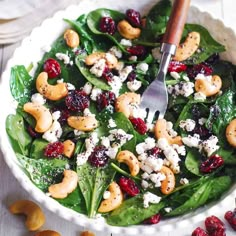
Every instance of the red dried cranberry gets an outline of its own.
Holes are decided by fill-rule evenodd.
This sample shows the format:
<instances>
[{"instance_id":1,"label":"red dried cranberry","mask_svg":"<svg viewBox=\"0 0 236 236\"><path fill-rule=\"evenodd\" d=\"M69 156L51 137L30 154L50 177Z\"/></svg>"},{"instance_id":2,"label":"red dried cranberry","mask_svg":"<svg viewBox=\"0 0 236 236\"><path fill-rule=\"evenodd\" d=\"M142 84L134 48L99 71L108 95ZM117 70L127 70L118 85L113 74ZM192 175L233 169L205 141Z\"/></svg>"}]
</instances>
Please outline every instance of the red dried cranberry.
<instances>
[{"instance_id":1,"label":"red dried cranberry","mask_svg":"<svg viewBox=\"0 0 236 236\"><path fill-rule=\"evenodd\" d=\"M196 65L195 65L191 67L187 68L187 74L190 79L194 79L199 73L204 75L207 76L211 75L213 71L212 67L209 64L205 63L201 63Z\"/></svg>"},{"instance_id":2,"label":"red dried cranberry","mask_svg":"<svg viewBox=\"0 0 236 236\"><path fill-rule=\"evenodd\" d=\"M52 143L50 143L47 145L44 151L44 155L48 157L57 157L63 154L64 148L64 146L62 142L58 141Z\"/></svg>"},{"instance_id":3,"label":"red dried cranberry","mask_svg":"<svg viewBox=\"0 0 236 236\"><path fill-rule=\"evenodd\" d=\"M109 105L114 105L116 100L116 97L114 93L110 91L105 91L103 92L97 96L97 107L99 111L103 110L105 108Z\"/></svg>"},{"instance_id":4,"label":"red dried cranberry","mask_svg":"<svg viewBox=\"0 0 236 236\"><path fill-rule=\"evenodd\" d=\"M141 16L139 12L134 10L135 9L128 9L126 12L126 18L131 25L135 27L141 27Z\"/></svg>"},{"instance_id":5,"label":"red dried cranberry","mask_svg":"<svg viewBox=\"0 0 236 236\"><path fill-rule=\"evenodd\" d=\"M31 137L35 138L39 138L41 136L40 133L36 132L30 125L27 127L27 130Z\"/></svg>"},{"instance_id":6,"label":"red dried cranberry","mask_svg":"<svg viewBox=\"0 0 236 236\"><path fill-rule=\"evenodd\" d=\"M116 31L116 25L114 20L110 17L102 17L100 21L100 28L101 32L111 34L109 35L113 35Z\"/></svg>"},{"instance_id":7,"label":"red dried cranberry","mask_svg":"<svg viewBox=\"0 0 236 236\"><path fill-rule=\"evenodd\" d=\"M161 151L162 150L157 147L155 147L147 151L148 156L153 156L157 158L160 157Z\"/></svg>"},{"instance_id":8,"label":"red dried cranberry","mask_svg":"<svg viewBox=\"0 0 236 236\"><path fill-rule=\"evenodd\" d=\"M68 109L72 111L76 111L81 112L86 108L88 108L90 103L89 99L85 92L80 90L71 90L65 99L65 102Z\"/></svg>"},{"instance_id":9,"label":"red dried cranberry","mask_svg":"<svg viewBox=\"0 0 236 236\"><path fill-rule=\"evenodd\" d=\"M133 45L135 46L131 46L126 48L127 52L131 54L133 56L142 56L146 54L146 48L144 46L140 45Z\"/></svg>"},{"instance_id":10,"label":"red dried cranberry","mask_svg":"<svg viewBox=\"0 0 236 236\"><path fill-rule=\"evenodd\" d=\"M106 165L108 161L109 158L106 153L107 149L105 146L101 145L102 146L96 146L91 154L88 159L88 160L92 166L97 167L102 167Z\"/></svg>"},{"instance_id":11,"label":"red dried cranberry","mask_svg":"<svg viewBox=\"0 0 236 236\"><path fill-rule=\"evenodd\" d=\"M198 227L192 232L192 236L208 236L209 234L203 229L199 227Z\"/></svg>"},{"instance_id":12,"label":"red dried cranberry","mask_svg":"<svg viewBox=\"0 0 236 236\"><path fill-rule=\"evenodd\" d=\"M207 231L210 235L219 236L223 236L227 235L225 233L225 228L224 224L218 217L214 216L210 216L205 219L205 226Z\"/></svg>"},{"instance_id":13,"label":"red dried cranberry","mask_svg":"<svg viewBox=\"0 0 236 236\"><path fill-rule=\"evenodd\" d=\"M151 217L143 221L144 224L156 224L160 222L161 216L160 214L156 214Z\"/></svg>"},{"instance_id":14,"label":"red dried cranberry","mask_svg":"<svg viewBox=\"0 0 236 236\"><path fill-rule=\"evenodd\" d=\"M49 78L53 78L58 77L61 73L61 69L60 65L55 59L51 58L47 59L44 63L43 69L46 73L47 72Z\"/></svg>"},{"instance_id":15,"label":"red dried cranberry","mask_svg":"<svg viewBox=\"0 0 236 236\"><path fill-rule=\"evenodd\" d=\"M220 167L224 164L224 161L222 157L216 154L217 155L214 155L210 156L207 160L201 163L200 167L200 171L203 173L210 173L214 171Z\"/></svg>"},{"instance_id":16,"label":"red dried cranberry","mask_svg":"<svg viewBox=\"0 0 236 236\"><path fill-rule=\"evenodd\" d=\"M102 74L102 76L106 81L111 82L113 77L113 74L110 69L106 66Z\"/></svg>"},{"instance_id":17,"label":"red dried cranberry","mask_svg":"<svg viewBox=\"0 0 236 236\"><path fill-rule=\"evenodd\" d=\"M141 118L137 118L131 117L129 119L133 125L135 130L139 133L143 135L144 134L147 132L147 126L145 122Z\"/></svg>"},{"instance_id":18,"label":"red dried cranberry","mask_svg":"<svg viewBox=\"0 0 236 236\"><path fill-rule=\"evenodd\" d=\"M119 183L118 183L121 189L130 196L136 196L140 191L138 187L134 181L132 179L124 177L122 177L119 179Z\"/></svg>"},{"instance_id":19,"label":"red dried cranberry","mask_svg":"<svg viewBox=\"0 0 236 236\"><path fill-rule=\"evenodd\" d=\"M204 140L209 138L212 134L205 126L201 125L199 125L197 124L191 133L194 134L199 134L200 138Z\"/></svg>"},{"instance_id":20,"label":"red dried cranberry","mask_svg":"<svg viewBox=\"0 0 236 236\"><path fill-rule=\"evenodd\" d=\"M60 113L61 111L60 116L58 120L61 125L68 123L67 122L67 120L70 115L70 114L69 110L65 109L61 109L60 111Z\"/></svg>"},{"instance_id":21,"label":"red dried cranberry","mask_svg":"<svg viewBox=\"0 0 236 236\"><path fill-rule=\"evenodd\" d=\"M187 67L184 63L177 61L171 61L168 68L168 72L177 72L179 73L186 70L187 68Z\"/></svg>"},{"instance_id":22,"label":"red dried cranberry","mask_svg":"<svg viewBox=\"0 0 236 236\"><path fill-rule=\"evenodd\" d=\"M209 236L209 234L203 229L199 227L198 227L193 231L191 236Z\"/></svg>"},{"instance_id":23,"label":"red dried cranberry","mask_svg":"<svg viewBox=\"0 0 236 236\"><path fill-rule=\"evenodd\" d=\"M235 207L234 211L227 211L224 216L224 217L230 225L232 228L233 229L236 231L236 209Z\"/></svg>"},{"instance_id":24,"label":"red dried cranberry","mask_svg":"<svg viewBox=\"0 0 236 236\"><path fill-rule=\"evenodd\" d=\"M132 82L133 81L136 79L136 72L135 71L131 71L128 75L127 80Z\"/></svg>"}]
</instances>

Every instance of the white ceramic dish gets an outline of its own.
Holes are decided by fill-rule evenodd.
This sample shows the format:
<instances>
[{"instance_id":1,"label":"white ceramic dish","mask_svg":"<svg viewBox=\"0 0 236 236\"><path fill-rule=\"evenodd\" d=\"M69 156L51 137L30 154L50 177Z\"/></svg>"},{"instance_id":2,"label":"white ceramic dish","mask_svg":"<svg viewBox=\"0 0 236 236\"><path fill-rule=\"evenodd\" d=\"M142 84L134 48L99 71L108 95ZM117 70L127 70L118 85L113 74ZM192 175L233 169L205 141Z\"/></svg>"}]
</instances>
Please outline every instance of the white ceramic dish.
<instances>
[{"instance_id":1,"label":"white ceramic dish","mask_svg":"<svg viewBox=\"0 0 236 236\"><path fill-rule=\"evenodd\" d=\"M148 226L114 227L107 225L103 219L89 219L85 216L77 213L76 212L64 207L54 200L47 196L36 187L33 184L25 174L19 164L9 142L5 129L5 121L8 114L14 113L15 107L10 91L9 86L10 71L12 66L17 65L23 65L28 66L30 63L39 61L43 54L42 46L49 45L62 33L67 26L62 19L64 18L75 19L80 15L100 7L105 7L124 11L128 8L132 8L139 10L143 13L147 12L157 1L151 0L139 1L138 5L136 0L121 0L117 1L97 0L85 0L75 6L69 6L66 10L58 12L51 18L44 21L41 26L34 29L29 37L24 39L20 47L16 49L11 59L8 61L6 69L3 74L0 83L0 98L4 105L1 109L0 124L0 141L1 149L4 155L4 159L19 182L37 201L56 214L74 223L94 230L106 232L111 232L123 235L153 234L158 232L169 231L195 223L200 221L210 214L218 214L223 209L225 209L229 202L233 202L236 195L236 188L234 185L229 192L216 202L199 209L193 213L188 214L183 216L160 222L158 225ZM236 65L236 36L232 30L224 25L222 21L215 19L206 12L202 12L196 8L191 7L188 18L188 22L204 25L210 32L214 38L226 46L226 52L221 55L224 59L231 61Z\"/></svg>"}]
</instances>

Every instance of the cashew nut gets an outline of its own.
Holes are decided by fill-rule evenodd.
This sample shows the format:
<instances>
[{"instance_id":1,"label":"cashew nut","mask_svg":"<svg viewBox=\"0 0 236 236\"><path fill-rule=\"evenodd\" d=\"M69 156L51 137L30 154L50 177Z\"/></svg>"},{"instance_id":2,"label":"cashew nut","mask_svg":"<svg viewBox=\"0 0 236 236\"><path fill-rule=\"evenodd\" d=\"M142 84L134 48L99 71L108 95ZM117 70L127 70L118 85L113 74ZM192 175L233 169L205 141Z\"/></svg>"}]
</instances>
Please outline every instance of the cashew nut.
<instances>
[{"instance_id":1,"label":"cashew nut","mask_svg":"<svg viewBox=\"0 0 236 236\"><path fill-rule=\"evenodd\" d=\"M76 172L71 170L64 170L64 174L63 172L64 177L61 183L56 184L49 186L48 190L50 194L53 198L61 199L65 198L72 192L76 189L78 181L78 176Z\"/></svg>"},{"instance_id":2,"label":"cashew nut","mask_svg":"<svg viewBox=\"0 0 236 236\"><path fill-rule=\"evenodd\" d=\"M195 90L198 92L200 92L206 95L206 97L208 97L217 94L220 90L222 86L222 81L220 77L216 75L212 75L210 82L208 79L203 79L199 78L195 80Z\"/></svg>"},{"instance_id":3,"label":"cashew nut","mask_svg":"<svg viewBox=\"0 0 236 236\"><path fill-rule=\"evenodd\" d=\"M140 102L140 94L138 94L131 92L126 92L118 97L116 101L115 106L117 112L122 112L128 119L131 116L133 116L134 109Z\"/></svg>"},{"instance_id":4,"label":"cashew nut","mask_svg":"<svg viewBox=\"0 0 236 236\"><path fill-rule=\"evenodd\" d=\"M81 232L80 236L95 236L95 234L90 231L85 231Z\"/></svg>"},{"instance_id":5,"label":"cashew nut","mask_svg":"<svg viewBox=\"0 0 236 236\"><path fill-rule=\"evenodd\" d=\"M175 178L174 174L171 169L165 166L162 166L161 170L159 171L167 177L162 181L161 186L161 192L164 194L168 194L172 192L174 190L175 186Z\"/></svg>"},{"instance_id":6,"label":"cashew nut","mask_svg":"<svg viewBox=\"0 0 236 236\"><path fill-rule=\"evenodd\" d=\"M34 236L61 236L61 234L55 231L51 230L43 230L45 231L41 231L35 234Z\"/></svg>"},{"instance_id":7,"label":"cashew nut","mask_svg":"<svg viewBox=\"0 0 236 236\"><path fill-rule=\"evenodd\" d=\"M118 23L117 28L119 32L121 35L122 36L127 39L132 39L130 40L134 39L139 38L141 33L141 29L133 27L132 26L128 21L124 20L123 20Z\"/></svg>"},{"instance_id":8,"label":"cashew nut","mask_svg":"<svg viewBox=\"0 0 236 236\"><path fill-rule=\"evenodd\" d=\"M118 63L118 61L116 57L112 54L111 53L99 52L95 52L89 55L85 58L85 64L89 66L94 65L97 61L101 59L105 59L106 63L108 67L108 68L112 69L116 67Z\"/></svg>"},{"instance_id":9,"label":"cashew nut","mask_svg":"<svg viewBox=\"0 0 236 236\"><path fill-rule=\"evenodd\" d=\"M125 151L120 151L117 156L117 158L116 158L118 162L122 162L128 165L130 172L132 176L136 176L138 174L140 169L138 160L135 155L131 152L127 150L123 150Z\"/></svg>"},{"instance_id":10,"label":"cashew nut","mask_svg":"<svg viewBox=\"0 0 236 236\"><path fill-rule=\"evenodd\" d=\"M41 72L38 76L36 80L36 87L38 92L46 98L50 100L56 101L59 100L64 97L68 94L67 84L65 83L58 83L55 85L50 85L47 80L48 80L48 74L45 72Z\"/></svg>"},{"instance_id":11,"label":"cashew nut","mask_svg":"<svg viewBox=\"0 0 236 236\"><path fill-rule=\"evenodd\" d=\"M102 201L98 210L98 212L103 213L109 212L120 206L123 200L123 194L121 190L119 185L115 182L112 182L109 186L108 190L109 190L110 194L111 193L109 198Z\"/></svg>"},{"instance_id":12,"label":"cashew nut","mask_svg":"<svg viewBox=\"0 0 236 236\"><path fill-rule=\"evenodd\" d=\"M198 48L200 43L200 34L197 32L190 32L187 37L185 41L177 47L176 53L173 59L177 61L183 61L187 59L188 58L193 55Z\"/></svg>"},{"instance_id":13,"label":"cashew nut","mask_svg":"<svg viewBox=\"0 0 236 236\"><path fill-rule=\"evenodd\" d=\"M164 119L158 119L155 125L154 130L155 137L158 139L163 138L167 139L167 140L170 145L173 144L182 145L182 140L181 136L177 136L173 137L168 133L167 126L167 121Z\"/></svg>"},{"instance_id":14,"label":"cashew nut","mask_svg":"<svg viewBox=\"0 0 236 236\"><path fill-rule=\"evenodd\" d=\"M71 29L67 29L64 34L64 38L66 42L66 43L69 47L74 48L78 47L79 45L80 40L79 39L79 35L75 31Z\"/></svg>"},{"instance_id":15,"label":"cashew nut","mask_svg":"<svg viewBox=\"0 0 236 236\"><path fill-rule=\"evenodd\" d=\"M68 125L73 128L80 131L91 131L98 127L98 122L95 117L96 116L70 116L67 120Z\"/></svg>"},{"instance_id":16,"label":"cashew nut","mask_svg":"<svg viewBox=\"0 0 236 236\"><path fill-rule=\"evenodd\" d=\"M34 231L39 229L45 222L45 216L43 212L39 206L35 203L29 200L18 200L11 205L9 209L11 213L16 214L23 214L27 217L26 218L25 224L29 231Z\"/></svg>"},{"instance_id":17,"label":"cashew nut","mask_svg":"<svg viewBox=\"0 0 236 236\"><path fill-rule=\"evenodd\" d=\"M36 122L35 131L42 133L46 132L51 126L53 121L52 116L48 108L47 108L43 105L38 104L29 102L29 103L24 104L23 109L26 112L30 114L35 118Z\"/></svg>"},{"instance_id":18,"label":"cashew nut","mask_svg":"<svg viewBox=\"0 0 236 236\"><path fill-rule=\"evenodd\" d=\"M71 158L74 152L75 148L75 143L68 139L69 140L64 141L63 144L64 145L64 149L63 153L66 157Z\"/></svg>"},{"instance_id":19,"label":"cashew nut","mask_svg":"<svg viewBox=\"0 0 236 236\"><path fill-rule=\"evenodd\" d=\"M226 138L230 145L234 147L236 147L236 119L233 119L228 125L226 128Z\"/></svg>"}]
</instances>

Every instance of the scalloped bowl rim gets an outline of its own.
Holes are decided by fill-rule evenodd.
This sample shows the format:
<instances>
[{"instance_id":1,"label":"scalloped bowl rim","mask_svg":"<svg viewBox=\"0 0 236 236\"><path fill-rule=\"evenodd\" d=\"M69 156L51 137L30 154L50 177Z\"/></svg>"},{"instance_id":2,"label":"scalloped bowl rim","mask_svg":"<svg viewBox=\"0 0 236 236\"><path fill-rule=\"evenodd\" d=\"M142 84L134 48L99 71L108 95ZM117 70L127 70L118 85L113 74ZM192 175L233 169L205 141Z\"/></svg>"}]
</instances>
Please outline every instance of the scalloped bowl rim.
<instances>
[{"instance_id":1,"label":"scalloped bowl rim","mask_svg":"<svg viewBox=\"0 0 236 236\"><path fill-rule=\"evenodd\" d=\"M66 24L61 22L64 17L66 16L71 19L71 11L75 17L84 12L88 12L93 9L101 7L109 7L109 3L104 0L96 1L90 1L92 6L88 7L89 0L82 0L79 4L70 6L64 10L56 12L52 17L44 20L42 24L34 29L30 35L24 39L19 47L15 50L13 55L8 62L5 70L2 75L0 83L0 97L4 97L5 104L9 104L11 106L4 106L0 120L0 128L1 132L0 137L0 145L3 156L12 173L24 189L37 201L52 212L69 221L81 226L89 228L98 231L109 232L126 235L149 234L149 235L160 232L167 232L179 228L183 228L191 224L199 222L209 214L216 214L220 212L223 207L227 206L229 202L233 202L236 195L236 188L234 186L216 202L201 208L192 213L161 222L157 225L146 226L142 225L123 227L118 227L107 225L103 218L90 219L83 215L61 205L56 201L48 196L35 186L21 168L12 149L5 130L5 120L7 115L15 112L13 99L10 94L9 85L10 68L14 65L20 64L22 58L19 58L19 54L30 45L36 48L39 46L33 44L38 35L42 38L41 33L45 33L56 22L60 22L62 28L56 29L58 32L50 38L51 42L56 39L66 26ZM214 26L216 25L227 32L230 41L233 37L236 43L236 36L232 29L228 27L226 27L222 21L214 18L211 14L202 11L195 7L191 7L190 12L196 18L192 19L189 16L188 22L194 22L197 18L199 18L197 23L204 23L203 20L211 21ZM236 52L236 48L229 43L228 48L229 54L223 52L222 57L236 64L236 56L234 56L232 52ZM127 2L124 0L120 0L117 5L113 4L111 8L115 9L124 10L127 8ZM141 3L145 13L152 6L155 4L156 0L149 0L147 4ZM214 37L219 40L227 43L227 39L223 38L213 32L211 32ZM137 8L135 0L129 1L129 7ZM37 51L37 61L43 55ZM33 54L35 52L26 52L26 55L23 56L27 58L27 53ZM29 65L26 59L25 65ZM204 16L201 19L198 15ZM211 26L207 29L210 30Z\"/></svg>"}]
</instances>

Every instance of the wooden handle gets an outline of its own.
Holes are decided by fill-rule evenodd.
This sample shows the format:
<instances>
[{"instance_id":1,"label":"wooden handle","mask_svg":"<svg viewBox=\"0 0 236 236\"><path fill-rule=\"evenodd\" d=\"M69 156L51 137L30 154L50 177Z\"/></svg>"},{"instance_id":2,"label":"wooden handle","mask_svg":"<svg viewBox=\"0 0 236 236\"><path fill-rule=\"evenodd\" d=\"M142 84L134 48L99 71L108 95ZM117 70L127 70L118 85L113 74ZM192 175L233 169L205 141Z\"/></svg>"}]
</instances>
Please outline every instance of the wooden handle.
<instances>
[{"instance_id":1,"label":"wooden handle","mask_svg":"<svg viewBox=\"0 0 236 236\"><path fill-rule=\"evenodd\" d=\"M183 30L186 20L189 7L190 3L190 0L175 0L169 20L167 26L163 41L165 43L173 44L177 46L178 46L181 39L182 34Z\"/></svg>"}]
</instances>

